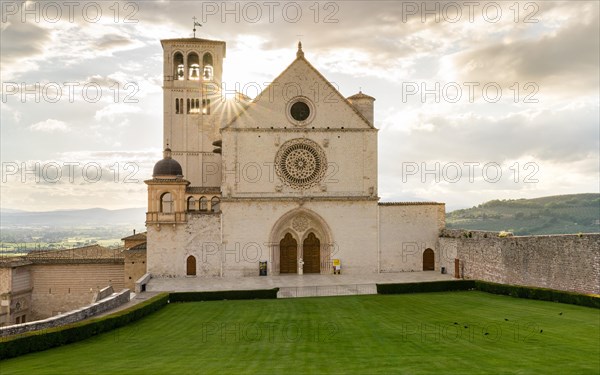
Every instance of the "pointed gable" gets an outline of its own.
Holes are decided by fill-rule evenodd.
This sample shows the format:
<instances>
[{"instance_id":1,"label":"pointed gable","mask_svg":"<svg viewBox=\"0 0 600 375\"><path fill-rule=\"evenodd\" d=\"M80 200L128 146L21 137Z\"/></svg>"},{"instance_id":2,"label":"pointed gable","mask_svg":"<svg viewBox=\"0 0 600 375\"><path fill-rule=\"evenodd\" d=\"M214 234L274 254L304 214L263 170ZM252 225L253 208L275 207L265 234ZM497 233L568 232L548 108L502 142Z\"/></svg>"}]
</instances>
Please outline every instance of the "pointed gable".
<instances>
[{"instance_id":1,"label":"pointed gable","mask_svg":"<svg viewBox=\"0 0 600 375\"><path fill-rule=\"evenodd\" d=\"M352 104L311 64L306 60L300 48L297 58L277 77L262 92L254 101L248 104L240 114L235 117L225 128L258 128L265 129L298 128L363 129L374 129L373 125ZM311 113L307 121L301 123L293 119L291 115L291 105L300 100L307 103Z\"/></svg>"}]
</instances>

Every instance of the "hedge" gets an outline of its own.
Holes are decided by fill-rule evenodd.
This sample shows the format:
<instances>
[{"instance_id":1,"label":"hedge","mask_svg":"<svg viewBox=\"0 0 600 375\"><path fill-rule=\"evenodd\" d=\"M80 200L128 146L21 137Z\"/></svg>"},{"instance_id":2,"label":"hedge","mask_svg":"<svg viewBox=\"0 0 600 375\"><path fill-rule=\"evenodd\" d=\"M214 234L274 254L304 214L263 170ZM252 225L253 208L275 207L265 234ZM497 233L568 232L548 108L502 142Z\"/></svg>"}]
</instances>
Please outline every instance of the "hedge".
<instances>
[{"instance_id":1,"label":"hedge","mask_svg":"<svg viewBox=\"0 0 600 375\"><path fill-rule=\"evenodd\" d=\"M25 354L44 350L63 345L83 340L98 334L118 328L140 319L158 310L167 304L169 295L164 293L129 308L103 317L87 320L53 328L30 332L8 337L0 338L0 359L7 359Z\"/></svg>"},{"instance_id":2,"label":"hedge","mask_svg":"<svg viewBox=\"0 0 600 375\"><path fill-rule=\"evenodd\" d=\"M275 289L255 290L222 291L200 292L175 292L170 294L170 302L186 302L203 301L226 300L264 299L276 299L279 288L273 288Z\"/></svg>"},{"instance_id":3,"label":"hedge","mask_svg":"<svg viewBox=\"0 0 600 375\"><path fill-rule=\"evenodd\" d=\"M564 291L560 291L551 289L532 287L493 283L484 281L475 281L475 289L481 291L494 294L506 295L514 297L557 302L578 305L595 308L600 308L600 298L594 296Z\"/></svg>"},{"instance_id":4,"label":"hedge","mask_svg":"<svg viewBox=\"0 0 600 375\"><path fill-rule=\"evenodd\" d=\"M452 291L463 290L476 290L493 294L497 294L523 298L564 303L596 308L600 308L600 298L594 296L570 292L542 288L493 283L484 281L472 280L451 280L445 281L396 284L377 284L377 290L378 294L397 294Z\"/></svg>"},{"instance_id":5,"label":"hedge","mask_svg":"<svg viewBox=\"0 0 600 375\"><path fill-rule=\"evenodd\" d=\"M415 283L385 284L377 284L377 294L399 294L412 293L437 292L467 290L471 290L475 288L475 282L472 280L450 280L446 281L423 282Z\"/></svg>"}]
</instances>

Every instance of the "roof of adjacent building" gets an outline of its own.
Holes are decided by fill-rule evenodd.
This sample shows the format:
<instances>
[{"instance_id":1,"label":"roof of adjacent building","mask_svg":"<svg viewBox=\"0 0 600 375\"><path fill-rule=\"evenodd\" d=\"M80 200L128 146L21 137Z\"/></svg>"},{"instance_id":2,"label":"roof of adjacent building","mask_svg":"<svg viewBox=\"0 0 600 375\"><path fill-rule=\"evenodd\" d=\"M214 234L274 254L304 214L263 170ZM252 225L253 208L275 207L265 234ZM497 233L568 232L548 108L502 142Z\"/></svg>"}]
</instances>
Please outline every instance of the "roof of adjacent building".
<instances>
[{"instance_id":1,"label":"roof of adjacent building","mask_svg":"<svg viewBox=\"0 0 600 375\"><path fill-rule=\"evenodd\" d=\"M138 233L122 238L120 239L124 241L127 240L146 240L147 236L147 232L140 232L142 233Z\"/></svg>"},{"instance_id":2,"label":"roof of adjacent building","mask_svg":"<svg viewBox=\"0 0 600 375\"><path fill-rule=\"evenodd\" d=\"M146 251L147 245L147 244L148 243L145 242L141 243L126 249L124 252L129 252L142 251Z\"/></svg>"},{"instance_id":3,"label":"roof of adjacent building","mask_svg":"<svg viewBox=\"0 0 600 375\"><path fill-rule=\"evenodd\" d=\"M165 42L192 42L209 43L226 44L226 42L225 41L213 40L201 38L173 38L169 39L163 39L161 40L161 44Z\"/></svg>"},{"instance_id":4,"label":"roof of adjacent building","mask_svg":"<svg viewBox=\"0 0 600 375\"><path fill-rule=\"evenodd\" d=\"M187 187L186 189L186 193L195 194L220 194L221 192L221 188L219 187Z\"/></svg>"},{"instance_id":5,"label":"roof of adjacent building","mask_svg":"<svg viewBox=\"0 0 600 375\"><path fill-rule=\"evenodd\" d=\"M123 255L121 253L123 248L110 249L99 245L92 245L88 246L70 249L53 250L33 251L26 255L25 259L33 262L49 260L58 261L71 261L75 260L82 261L105 260L114 260L123 259Z\"/></svg>"},{"instance_id":6,"label":"roof of adjacent building","mask_svg":"<svg viewBox=\"0 0 600 375\"><path fill-rule=\"evenodd\" d=\"M378 204L381 206L400 206L419 205L445 205L445 203L433 202L379 202Z\"/></svg>"},{"instance_id":7,"label":"roof of adjacent building","mask_svg":"<svg viewBox=\"0 0 600 375\"><path fill-rule=\"evenodd\" d=\"M360 92L347 98L348 100L365 99L377 100L373 97L362 93L362 91L358 91Z\"/></svg>"},{"instance_id":8,"label":"roof of adjacent building","mask_svg":"<svg viewBox=\"0 0 600 375\"><path fill-rule=\"evenodd\" d=\"M32 264L32 262L25 259L25 257L21 256L9 256L5 257L0 257L0 268L9 268L22 266Z\"/></svg>"}]
</instances>

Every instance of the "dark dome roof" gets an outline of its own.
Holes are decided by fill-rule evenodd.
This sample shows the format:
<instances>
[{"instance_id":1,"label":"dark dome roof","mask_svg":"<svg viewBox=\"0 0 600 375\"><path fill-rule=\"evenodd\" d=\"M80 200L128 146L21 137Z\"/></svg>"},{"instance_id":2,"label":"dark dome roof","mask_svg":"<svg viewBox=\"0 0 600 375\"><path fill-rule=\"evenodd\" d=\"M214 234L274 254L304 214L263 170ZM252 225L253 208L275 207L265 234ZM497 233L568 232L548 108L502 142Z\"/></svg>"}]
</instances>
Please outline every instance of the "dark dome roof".
<instances>
[{"instance_id":1,"label":"dark dome roof","mask_svg":"<svg viewBox=\"0 0 600 375\"><path fill-rule=\"evenodd\" d=\"M171 149L167 148L164 153L164 158L156 163L153 170L153 177L160 176L183 176L181 165L175 160L171 158Z\"/></svg>"}]
</instances>

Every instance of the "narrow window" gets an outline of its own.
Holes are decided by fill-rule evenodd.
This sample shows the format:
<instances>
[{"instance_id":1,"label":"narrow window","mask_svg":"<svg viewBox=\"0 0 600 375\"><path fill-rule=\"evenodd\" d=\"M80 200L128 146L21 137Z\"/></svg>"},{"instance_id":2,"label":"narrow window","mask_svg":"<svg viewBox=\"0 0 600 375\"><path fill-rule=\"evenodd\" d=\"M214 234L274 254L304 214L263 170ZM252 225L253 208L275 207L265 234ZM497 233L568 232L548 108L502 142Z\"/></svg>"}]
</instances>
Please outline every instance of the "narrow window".
<instances>
[{"instance_id":1,"label":"narrow window","mask_svg":"<svg viewBox=\"0 0 600 375\"><path fill-rule=\"evenodd\" d=\"M210 99L203 99L202 102L202 114L207 115L211 114L210 113Z\"/></svg>"},{"instance_id":2,"label":"narrow window","mask_svg":"<svg viewBox=\"0 0 600 375\"><path fill-rule=\"evenodd\" d=\"M160 212L163 213L172 213L173 211L173 202L171 193L168 193L168 192L161 195L161 199Z\"/></svg>"},{"instance_id":3,"label":"narrow window","mask_svg":"<svg viewBox=\"0 0 600 375\"><path fill-rule=\"evenodd\" d=\"M217 197L213 197L211 200L211 208L212 212L219 212L220 210L220 199Z\"/></svg>"}]
</instances>

